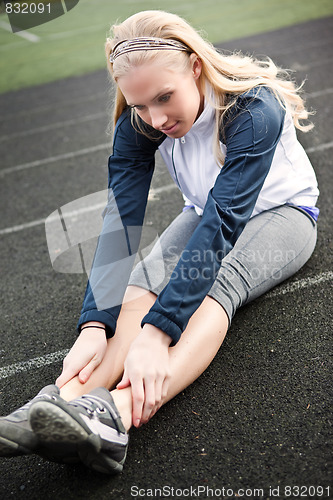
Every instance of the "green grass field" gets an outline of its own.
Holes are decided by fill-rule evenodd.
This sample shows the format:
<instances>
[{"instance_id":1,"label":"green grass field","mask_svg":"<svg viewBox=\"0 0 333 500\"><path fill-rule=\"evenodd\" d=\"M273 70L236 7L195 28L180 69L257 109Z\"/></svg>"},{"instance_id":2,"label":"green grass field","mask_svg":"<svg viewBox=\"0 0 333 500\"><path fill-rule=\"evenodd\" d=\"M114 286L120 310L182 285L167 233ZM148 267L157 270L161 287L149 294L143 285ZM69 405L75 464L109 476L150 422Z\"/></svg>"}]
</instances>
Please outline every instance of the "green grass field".
<instances>
[{"instance_id":1,"label":"green grass field","mask_svg":"<svg viewBox=\"0 0 333 500\"><path fill-rule=\"evenodd\" d=\"M333 0L184 0L180 2L176 0L80 0L79 4L68 13L46 24L34 28L28 31L41 39L35 43L22 38L17 34L6 31L7 14L0 14L0 93L93 71L105 67L104 50L104 40L111 25L138 11L150 9L168 10L184 17L194 26L203 30L212 42L219 42L271 30L317 18L333 15Z\"/></svg>"}]
</instances>

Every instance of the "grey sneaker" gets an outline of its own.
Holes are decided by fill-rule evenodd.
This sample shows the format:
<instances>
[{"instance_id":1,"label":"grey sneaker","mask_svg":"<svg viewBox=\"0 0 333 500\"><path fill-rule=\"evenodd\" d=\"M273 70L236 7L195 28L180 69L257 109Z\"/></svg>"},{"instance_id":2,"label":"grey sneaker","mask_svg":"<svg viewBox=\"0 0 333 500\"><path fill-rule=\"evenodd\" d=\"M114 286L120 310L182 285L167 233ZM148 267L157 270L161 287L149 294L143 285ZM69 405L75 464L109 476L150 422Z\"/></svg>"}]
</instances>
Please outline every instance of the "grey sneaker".
<instances>
[{"instance_id":1,"label":"grey sneaker","mask_svg":"<svg viewBox=\"0 0 333 500\"><path fill-rule=\"evenodd\" d=\"M36 449L38 445L38 440L36 436L33 432L28 421L28 412L30 407L33 402L43 399L50 399L59 395L59 388L54 385L48 385L41 390L36 397L6 417L0 417L0 456L5 457L10 457L29 454L33 453Z\"/></svg>"},{"instance_id":2,"label":"grey sneaker","mask_svg":"<svg viewBox=\"0 0 333 500\"><path fill-rule=\"evenodd\" d=\"M85 465L99 472L110 474L122 471L128 447L128 435L122 423L120 416L110 392L104 388L96 388L88 394L69 402L62 400L42 400L34 402L31 406L29 412L29 420L32 428L42 445L48 449L50 457L54 446L61 446L64 455L71 456L76 453Z\"/></svg>"}]
</instances>

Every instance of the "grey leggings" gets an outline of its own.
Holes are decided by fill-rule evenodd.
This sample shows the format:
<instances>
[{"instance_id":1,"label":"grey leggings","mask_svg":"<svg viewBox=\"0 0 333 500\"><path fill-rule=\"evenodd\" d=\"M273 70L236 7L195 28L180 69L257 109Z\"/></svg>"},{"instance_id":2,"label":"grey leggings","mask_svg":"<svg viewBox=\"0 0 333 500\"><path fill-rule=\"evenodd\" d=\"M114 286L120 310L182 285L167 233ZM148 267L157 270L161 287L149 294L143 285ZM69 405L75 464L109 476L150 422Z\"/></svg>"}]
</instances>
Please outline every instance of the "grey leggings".
<instances>
[{"instance_id":1,"label":"grey leggings","mask_svg":"<svg viewBox=\"0 0 333 500\"><path fill-rule=\"evenodd\" d=\"M315 221L303 211L295 207L284 205L261 213L250 219L234 247L223 260L217 276L208 294L221 304L228 316L230 324L232 318L239 307L258 297L291 276L302 267L311 255L315 247L317 234ZM129 284L138 286L151 291L158 295L169 281L172 272L191 235L199 223L201 218L196 213L194 209L190 208L180 214L163 233L157 243L147 257L136 266L131 275Z\"/></svg>"}]
</instances>

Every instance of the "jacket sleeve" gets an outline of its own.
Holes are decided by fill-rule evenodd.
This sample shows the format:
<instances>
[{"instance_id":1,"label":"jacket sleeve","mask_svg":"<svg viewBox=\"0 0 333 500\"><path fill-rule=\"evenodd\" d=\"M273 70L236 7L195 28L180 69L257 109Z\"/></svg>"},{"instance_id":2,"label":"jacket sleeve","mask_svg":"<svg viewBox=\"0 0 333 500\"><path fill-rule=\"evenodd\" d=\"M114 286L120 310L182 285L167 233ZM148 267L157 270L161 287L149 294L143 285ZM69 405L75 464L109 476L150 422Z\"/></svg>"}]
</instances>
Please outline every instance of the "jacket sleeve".
<instances>
[{"instance_id":1,"label":"jacket sleeve","mask_svg":"<svg viewBox=\"0 0 333 500\"><path fill-rule=\"evenodd\" d=\"M133 265L136 253L139 245L149 190L155 163L155 152L162 139L151 140L134 129L131 123L129 110L125 110L119 119L114 132L113 153L109 158L108 167L108 202L103 214L103 227L99 237L80 316L77 327L79 331L82 324L91 321L98 321L105 324L107 337L111 337L114 333L123 297Z\"/></svg>"},{"instance_id":2,"label":"jacket sleeve","mask_svg":"<svg viewBox=\"0 0 333 500\"><path fill-rule=\"evenodd\" d=\"M164 331L172 338L171 346L177 343L191 316L199 306L209 291L217 275L221 261L233 247L244 228L251 215L260 191L270 168L276 147L282 132L285 112L271 91L264 87L259 87L240 96L227 122L223 128L223 136L227 151L224 165L219 174L213 187L209 193L201 221L186 246L184 257L181 257L169 281L142 322L142 326L146 323L152 324Z\"/></svg>"}]
</instances>

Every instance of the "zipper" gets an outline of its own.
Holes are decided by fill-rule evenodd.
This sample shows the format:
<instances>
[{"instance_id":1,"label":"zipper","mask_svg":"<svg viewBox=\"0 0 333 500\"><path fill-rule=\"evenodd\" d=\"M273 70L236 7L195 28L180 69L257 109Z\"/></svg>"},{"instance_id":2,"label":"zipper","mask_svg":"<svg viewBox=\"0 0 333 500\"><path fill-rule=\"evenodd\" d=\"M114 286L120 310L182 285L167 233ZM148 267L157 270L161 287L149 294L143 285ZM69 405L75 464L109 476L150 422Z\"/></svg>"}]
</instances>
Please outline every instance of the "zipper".
<instances>
[{"instance_id":1,"label":"zipper","mask_svg":"<svg viewBox=\"0 0 333 500\"><path fill-rule=\"evenodd\" d=\"M204 164L202 166L200 163L199 168L200 184L201 192L199 197L199 193L197 193L197 197L200 198L204 198L205 196L205 190L207 183L207 179ZM198 145L200 140L199 135L197 135L194 131L193 136L195 139L195 144ZM200 162L201 158L199 154L200 150L200 147L197 147L197 157Z\"/></svg>"},{"instance_id":2,"label":"zipper","mask_svg":"<svg viewBox=\"0 0 333 500\"><path fill-rule=\"evenodd\" d=\"M174 157L174 152L176 141L176 139L174 139L171 156L172 158L172 162L173 170L176 182L181 193L184 194L184 192L180 184L176 169ZM196 149L196 157L199 158L199 152L200 148L198 148L198 142L199 136L196 134L192 132L194 141L193 140L193 145ZM201 185L203 186L205 181L203 168L200 168L199 174L200 176ZM181 137L183 138L178 139L183 145L186 142L185 137ZM196 194L195 197L198 197L198 194Z\"/></svg>"},{"instance_id":3,"label":"zipper","mask_svg":"<svg viewBox=\"0 0 333 500\"><path fill-rule=\"evenodd\" d=\"M201 164L201 159L200 152L201 150L199 145L201 140L200 135L193 131L192 132L192 139L193 145L194 155L198 162L197 180L194 186L196 202L196 206L200 207L200 199L204 197L204 186L206 186L206 181L204 164L205 163Z\"/></svg>"},{"instance_id":4,"label":"zipper","mask_svg":"<svg viewBox=\"0 0 333 500\"><path fill-rule=\"evenodd\" d=\"M182 192L182 190L179 181L175 166L174 159L174 151L176 140L175 138L173 143L172 150L172 164L175 177L176 181L178 185L179 190Z\"/></svg>"}]
</instances>

